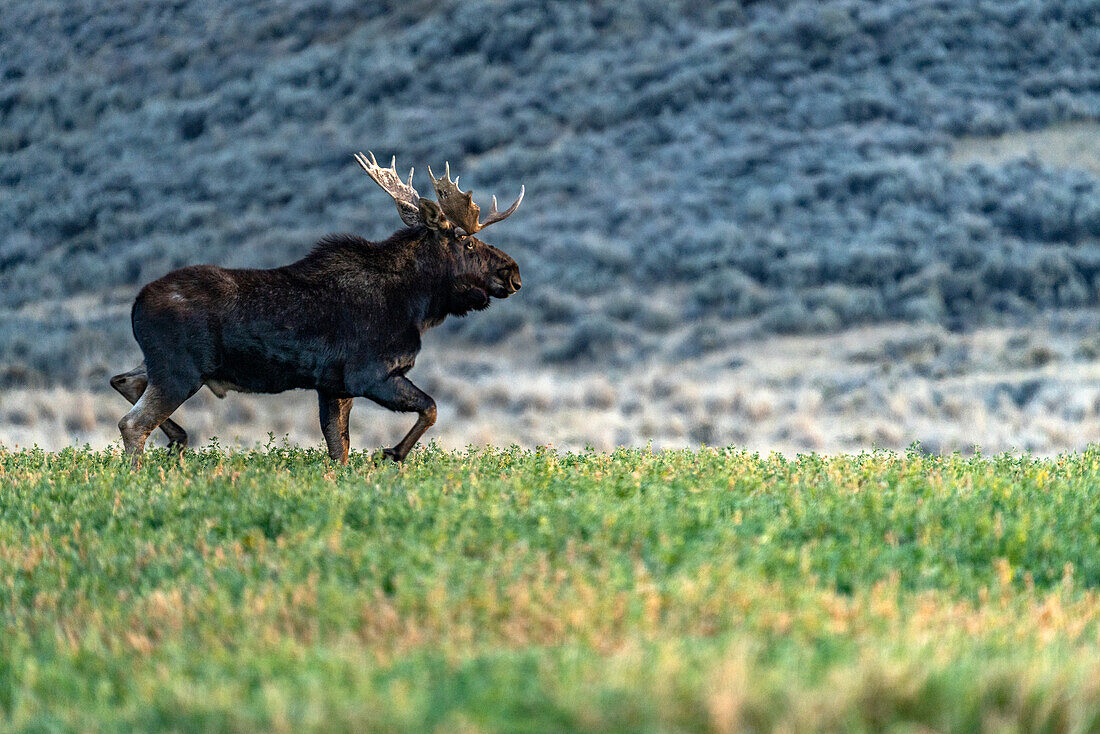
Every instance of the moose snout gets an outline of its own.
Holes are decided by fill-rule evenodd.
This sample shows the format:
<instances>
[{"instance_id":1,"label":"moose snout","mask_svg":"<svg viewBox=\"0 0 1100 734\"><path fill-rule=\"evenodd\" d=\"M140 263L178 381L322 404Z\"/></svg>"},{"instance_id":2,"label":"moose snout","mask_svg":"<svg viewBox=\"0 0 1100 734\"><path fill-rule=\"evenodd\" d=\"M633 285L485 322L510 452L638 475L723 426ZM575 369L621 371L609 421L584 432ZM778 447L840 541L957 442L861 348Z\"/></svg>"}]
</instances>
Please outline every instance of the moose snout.
<instances>
[{"instance_id":1,"label":"moose snout","mask_svg":"<svg viewBox=\"0 0 1100 734\"><path fill-rule=\"evenodd\" d=\"M521 288L522 284L521 277L517 266L501 267L497 273L500 280L508 286L513 293Z\"/></svg>"}]
</instances>

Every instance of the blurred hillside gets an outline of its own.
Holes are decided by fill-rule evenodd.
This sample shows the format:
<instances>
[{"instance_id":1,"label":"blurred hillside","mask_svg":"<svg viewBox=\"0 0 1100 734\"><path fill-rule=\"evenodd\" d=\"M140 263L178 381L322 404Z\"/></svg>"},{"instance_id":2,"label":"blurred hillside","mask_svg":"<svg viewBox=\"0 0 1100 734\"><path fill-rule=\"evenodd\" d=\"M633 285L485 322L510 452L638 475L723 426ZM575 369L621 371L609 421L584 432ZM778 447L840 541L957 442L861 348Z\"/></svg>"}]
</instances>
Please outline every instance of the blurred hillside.
<instances>
[{"instance_id":1,"label":"blurred hillside","mask_svg":"<svg viewBox=\"0 0 1100 734\"><path fill-rule=\"evenodd\" d=\"M107 292L108 302L127 303L139 284L187 263L270 266L296 258L326 231L352 231L383 238L399 224L391 204L355 166L349 153L366 147L420 169L449 160L479 194L513 195L523 181L530 193L521 216L493 230L493 239L521 261L529 288L516 303L450 328L469 340L492 343L525 324L572 323L563 340L544 345L546 359L562 361L636 356L648 337L684 320L755 319L765 332L811 332L894 318L966 326L1058 306L1096 305L1100 270L1100 184L1095 173L1010 160L995 166L956 164L949 155L955 139L1100 117L1100 7L1092 2L841 2L765 3L388 2L42 2L0 5L0 44L0 273L5 317L0 342L6 383L73 381L133 350L121 309L57 308L58 300ZM674 300L656 302L641 295L679 286Z\"/></svg>"},{"instance_id":2,"label":"blurred hillside","mask_svg":"<svg viewBox=\"0 0 1100 734\"><path fill-rule=\"evenodd\" d=\"M417 168L420 191L429 190L425 166L449 160L478 197L510 199L524 182L529 193L518 215L488 234L522 264L525 291L484 314L449 322L430 338L459 349L518 352L539 369L616 369L725 355L736 340L826 334L877 323L912 322L950 331L1024 326L1057 309L1094 309L1100 302L1100 188L1095 156L1029 157L1016 136L1066 130L1087 150L1100 109L1100 7L1094 2L617 2L258 0L237 3L25 0L1 7L0 59L0 386L95 386L140 358L129 333L128 307L139 285L181 265L272 266L298 258L324 233L346 230L382 239L400 224L390 200L355 166L350 153L366 148Z\"/></svg>"}]
</instances>

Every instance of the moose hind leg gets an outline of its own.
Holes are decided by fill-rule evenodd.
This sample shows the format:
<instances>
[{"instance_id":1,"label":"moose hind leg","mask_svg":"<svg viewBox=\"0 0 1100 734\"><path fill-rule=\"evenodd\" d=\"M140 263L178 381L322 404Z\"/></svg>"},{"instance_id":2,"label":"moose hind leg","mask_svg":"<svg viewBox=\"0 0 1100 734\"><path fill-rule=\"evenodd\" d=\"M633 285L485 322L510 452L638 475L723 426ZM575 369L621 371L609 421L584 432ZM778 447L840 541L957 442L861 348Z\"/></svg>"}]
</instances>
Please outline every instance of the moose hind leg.
<instances>
[{"instance_id":1,"label":"moose hind leg","mask_svg":"<svg viewBox=\"0 0 1100 734\"><path fill-rule=\"evenodd\" d=\"M319 393L319 410L321 427L331 459L342 464L347 464L350 443L349 436L349 417L353 402L353 398L337 398L329 396L323 393Z\"/></svg>"},{"instance_id":2,"label":"moose hind leg","mask_svg":"<svg viewBox=\"0 0 1100 734\"><path fill-rule=\"evenodd\" d=\"M139 466L142 453L148 436L170 416L197 388L186 391L175 391L163 388L155 384L149 384L131 410L118 423L123 440L125 452L130 456L133 468Z\"/></svg>"},{"instance_id":3,"label":"moose hind leg","mask_svg":"<svg viewBox=\"0 0 1100 734\"><path fill-rule=\"evenodd\" d=\"M133 405L137 403L146 389L148 382L144 363L137 368L110 378L110 385ZM169 448L181 452L185 449L188 443L188 435L182 427L170 419L166 419L160 426L161 430L169 440Z\"/></svg>"},{"instance_id":4,"label":"moose hind leg","mask_svg":"<svg viewBox=\"0 0 1100 734\"><path fill-rule=\"evenodd\" d=\"M417 412L419 416L415 424L394 448L384 449L384 455L398 462L403 461L421 436L435 423L437 412L435 401L403 376L393 376L378 384L373 386L366 396L375 402L391 410L403 412Z\"/></svg>"}]
</instances>

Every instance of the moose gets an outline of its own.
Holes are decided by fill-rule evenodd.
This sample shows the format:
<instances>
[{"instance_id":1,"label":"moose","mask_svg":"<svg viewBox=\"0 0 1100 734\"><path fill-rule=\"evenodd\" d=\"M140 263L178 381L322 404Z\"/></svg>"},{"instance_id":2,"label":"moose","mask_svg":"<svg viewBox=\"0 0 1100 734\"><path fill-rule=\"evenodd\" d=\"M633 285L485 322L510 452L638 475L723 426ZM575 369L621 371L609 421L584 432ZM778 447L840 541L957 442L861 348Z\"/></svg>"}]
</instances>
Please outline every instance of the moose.
<instances>
[{"instance_id":1,"label":"moose","mask_svg":"<svg viewBox=\"0 0 1100 734\"><path fill-rule=\"evenodd\" d=\"M470 192L460 191L447 163L442 179L427 168L439 203L419 196L412 184L413 169L404 183L397 173L395 156L385 169L373 157L357 153L354 159L394 201L404 227L380 243L349 234L325 235L303 259L274 269L227 269L210 265L183 267L143 287L131 310L132 331L145 359L139 367L111 378L110 384L134 406L119 422L125 452L138 467L148 436L159 427L178 452L187 447L187 433L169 416L205 384L220 399L230 391L272 393L298 388L318 391L320 426L332 461L346 464L349 451L349 416L354 397L365 397L390 410L419 414L414 425L395 446L383 450L384 456L400 463L437 418L436 403L405 376L414 364L424 332L449 316L487 308L491 298L504 299L521 289L520 267L509 255L475 237L483 229L514 214L523 199L525 187L511 207L498 212L496 197L484 222Z\"/></svg>"}]
</instances>

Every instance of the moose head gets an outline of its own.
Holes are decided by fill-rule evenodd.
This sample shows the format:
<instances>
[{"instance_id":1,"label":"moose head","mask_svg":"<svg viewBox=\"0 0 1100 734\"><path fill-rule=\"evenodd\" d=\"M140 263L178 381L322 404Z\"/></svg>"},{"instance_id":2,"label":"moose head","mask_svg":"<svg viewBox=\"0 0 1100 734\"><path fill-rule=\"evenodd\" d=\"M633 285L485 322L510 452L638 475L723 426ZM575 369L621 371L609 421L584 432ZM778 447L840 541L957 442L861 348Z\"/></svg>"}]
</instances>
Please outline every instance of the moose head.
<instances>
[{"instance_id":1,"label":"moose head","mask_svg":"<svg viewBox=\"0 0 1100 734\"><path fill-rule=\"evenodd\" d=\"M472 201L472 191L462 192L458 187L458 175L451 181L449 163L445 164L444 177L436 178L429 167L428 171L439 202L420 197L412 185L414 169L410 169L407 182L403 182L397 174L395 156L387 169L379 166L373 154L358 153L355 157L358 163L377 184L393 198L402 221L408 226L425 228L438 246L440 262L450 270L449 274L459 285L467 308L476 309L488 305L488 297L505 298L519 290L522 284L518 264L503 251L479 239L475 235L490 225L505 219L517 210L525 193L524 186L515 202L503 212L498 211L496 197L492 196L492 205L485 222L480 222L480 207Z\"/></svg>"}]
</instances>

